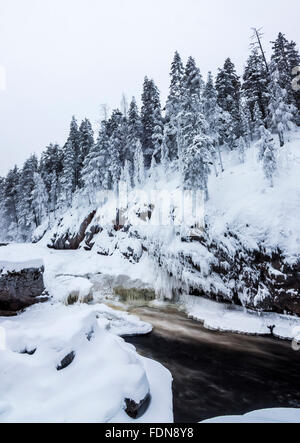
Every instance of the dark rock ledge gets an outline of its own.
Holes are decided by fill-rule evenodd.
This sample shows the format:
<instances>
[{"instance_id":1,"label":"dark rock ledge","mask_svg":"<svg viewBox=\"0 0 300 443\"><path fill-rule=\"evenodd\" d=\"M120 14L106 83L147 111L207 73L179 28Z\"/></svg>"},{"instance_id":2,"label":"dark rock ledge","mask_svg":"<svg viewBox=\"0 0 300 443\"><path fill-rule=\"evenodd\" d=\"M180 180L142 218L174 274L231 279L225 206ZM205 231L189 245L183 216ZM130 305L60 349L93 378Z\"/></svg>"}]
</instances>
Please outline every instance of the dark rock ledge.
<instances>
[{"instance_id":1,"label":"dark rock ledge","mask_svg":"<svg viewBox=\"0 0 300 443\"><path fill-rule=\"evenodd\" d=\"M20 311L36 303L46 301L48 297L44 296L43 297L45 289L43 279L44 267L42 261L36 259L35 261L15 263L9 262L0 262L0 316L11 316L15 315Z\"/></svg>"}]
</instances>

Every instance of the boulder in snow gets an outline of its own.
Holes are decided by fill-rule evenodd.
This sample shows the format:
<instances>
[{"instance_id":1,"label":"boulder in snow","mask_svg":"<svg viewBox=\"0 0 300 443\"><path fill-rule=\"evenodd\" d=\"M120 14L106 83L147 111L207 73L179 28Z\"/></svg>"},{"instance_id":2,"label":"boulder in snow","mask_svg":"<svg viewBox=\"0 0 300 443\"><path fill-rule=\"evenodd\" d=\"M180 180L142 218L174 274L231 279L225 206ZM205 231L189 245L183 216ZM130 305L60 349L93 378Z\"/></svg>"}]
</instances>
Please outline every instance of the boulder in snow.
<instances>
[{"instance_id":1,"label":"boulder in snow","mask_svg":"<svg viewBox=\"0 0 300 443\"><path fill-rule=\"evenodd\" d=\"M44 266L42 261L38 260L33 261L12 263L14 262L0 262L0 315L5 316L17 315L17 312L38 302L47 300L46 296L42 298L41 297L45 289L43 279Z\"/></svg>"}]
</instances>

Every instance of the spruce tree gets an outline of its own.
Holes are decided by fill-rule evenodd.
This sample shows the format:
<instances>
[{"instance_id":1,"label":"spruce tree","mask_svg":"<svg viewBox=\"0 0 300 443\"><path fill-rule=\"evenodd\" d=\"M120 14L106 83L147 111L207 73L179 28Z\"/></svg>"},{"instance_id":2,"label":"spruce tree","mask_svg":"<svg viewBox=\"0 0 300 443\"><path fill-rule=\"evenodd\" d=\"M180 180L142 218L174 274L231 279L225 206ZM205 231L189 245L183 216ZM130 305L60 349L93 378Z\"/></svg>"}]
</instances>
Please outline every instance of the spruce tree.
<instances>
[{"instance_id":1,"label":"spruce tree","mask_svg":"<svg viewBox=\"0 0 300 443\"><path fill-rule=\"evenodd\" d=\"M63 171L60 180L61 195L60 196L60 206L65 207L69 207L72 203L73 195L76 189L76 183L75 170L74 165L76 164L75 153L73 148L73 144L70 139L65 146L64 149L63 167Z\"/></svg>"},{"instance_id":2,"label":"spruce tree","mask_svg":"<svg viewBox=\"0 0 300 443\"><path fill-rule=\"evenodd\" d=\"M140 141L137 141L136 146L134 157L134 185L137 186L143 185L145 181L145 167L144 156L142 148Z\"/></svg>"},{"instance_id":3,"label":"spruce tree","mask_svg":"<svg viewBox=\"0 0 300 443\"><path fill-rule=\"evenodd\" d=\"M285 143L285 138L284 134L292 129L294 124L296 109L292 104L289 104L289 101L287 91L280 86L280 75L278 71L272 72L270 87L270 91L269 118L270 121L269 124L272 129L277 132L279 139L281 148Z\"/></svg>"},{"instance_id":4,"label":"spruce tree","mask_svg":"<svg viewBox=\"0 0 300 443\"><path fill-rule=\"evenodd\" d=\"M18 216L18 224L20 229L20 233L22 233L24 240L27 240L28 233L32 231L32 229L38 226L38 221L35 215L33 208L33 193L35 186L35 181L34 177L38 170L38 161L36 156L32 154L29 159L25 161L24 165L21 171L18 185L18 189L19 195L23 197L19 199L17 208Z\"/></svg>"},{"instance_id":5,"label":"spruce tree","mask_svg":"<svg viewBox=\"0 0 300 443\"><path fill-rule=\"evenodd\" d=\"M245 98L246 107L248 106L252 117L252 121L255 121L255 108L257 105L262 116L260 120L264 121L267 116L269 100L269 93L268 89L269 81L269 74L266 68L263 56L258 54L257 50L254 50L248 60L244 71L242 91Z\"/></svg>"},{"instance_id":6,"label":"spruce tree","mask_svg":"<svg viewBox=\"0 0 300 443\"><path fill-rule=\"evenodd\" d=\"M203 104L201 99L202 83L200 73L195 63L194 59L190 58L188 61L185 72L183 84L183 103L180 115L182 144L183 148L181 153L182 173L183 182L185 189L194 190L203 190L205 194L205 198L208 199L208 188L207 186L210 167L213 163L212 157L213 153L213 142L209 135L209 126L203 114Z\"/></svg>"},{"instance_id":7,"label":"spruce tree","mask_svg":"<svg viewBox=\"0 0 300 443\"><path fill-rule=\"evenodd\" d=\"M94 143L94 136L92 126L89 120L85 118L82 122L79 129L78 139L79 147L78 167L79 169L79 179L78 184L79 188L83 188L82 171L84 162L93 147Z\"/></svg>"},{"instance_id":8,"label":"spruce tree","mask_svg":"<svg viewBox=\"0 0 300 443\"><path fill-rule=\"evenodd\" d=\"M43 221L47 215L48 207L49 197L44 181L39 173L35 172L34 175L34 187L32 193L32 211L34 215L36 226L39 226Z\"/></svg>"},{"instance_id":9,"label":"spruce tree","mask_svg":"<svg viewBox=\"0 0 300 443\"><path fill-rule=\"evenodd\" d=\"M241 133L240 106L241 88L240 79L236 73L235 66L229 58L225 61L223 69L220 69L216 80L216 87L218 94L218 103L223 112L221 119L221 123L222 127L221 134L222 143L227 143L232 150L236 145L235 140L240 137Z\"/></svg>"},{"instance_id":10,"label":"spruce tree","mask_svg":"<svg viewBox=\"0 0 300 443\"><path fill-rule=\"evenodd\" d=\"M104 190L111 190L112 182L110 168L110 143L107 128L108 125L106 121L102 121L101 127L97 141L92 147L88 155L85 159L82 174L82 178L84 185L84 191L88 194L91 203L97 191Z\"/></svg>"},{"instance_id":11,"label":"spruce tree","mask_svg":"<svg viewBox=\"0 0 300 443\"><path fill-rule=\"evenodd\" d=\"M165 123L164 138L164 142L168 151L168 156L171 161L178 159L178 143L180 135L179 132L179 127L178 116L181 110L183 90L183 81L184 67L179 53L176 50L171 67L170 75L171 79L169 94L166 105Z\"/></svg>"},{"instance_id":12,"label":"spruce tree","mask_svg":"<svg viewBox=\"0 0 300 443\"><path fill-rule=\"evenodd\" d=\"M124 149L126 144L127 130L126 121L123 116L123 114L118 110L114 110L108 124L108 129L110 136L109 140L110 148L110 171L112 179L112 184L114 189L117 189L121 174L123 168L125 163L125 154Z\"/></svg>"},{"instance_id":13,"label":"spruce tree","mask_svg":"<svg viewBox=\"0 0 300 443\"><path fill-rule=\"evenodd\" d=\"M63 152L59 145L55 144L50 144L42 154L39 166L39 172L45 184L48 194L50 195L51 188L52 184L52 176L53 172L58 178L61 174L63 169Z\"/></svg>"},{"instance_id":14,"label":"spruce tree","mask_svg":"<svg viewBox=\"0 0 300 443\"><path fill-rule=\"evenodd\" d=\"M153 80L150 80L146 77L144 81L142 100L141 119L143 131L142 134L142 147L144 155L146 168L150 167L153 154L159 157L163 131L163 122L161 112L160 97L158 89Z\"/></svg>"},{"instance_id":15,"label":"spruce tree","mask_svg":"<svg viewBox=\"0 0 300 443\"><path fill-rule=\"evenodd\" d=\"M264 124L264 118L259 106L260 105L256 102L254 106L253 113L253 126L254 132L255 134L259 134L260 127Z\"/></svg>"},{"instance_id":16,"label":"spruce tree","mask_svg":"<svg viewBox=\"0 0 300 443\"><path fill-rule=\"evenodd\" d=\"M299 91L295 91L293 88L293 69L300 64L300 58L299 53L294 42L289 42L286 38L284 34L280 33L279 34L275 42L273 42L273 53L271 59L271 71L273 74L277 71L279 75L278 80L279 84L282 89L286 91L286 98L287 104L297 106L298 111L300 110L299 105Z\"/></svg>"},{"instance_id":17,"label":"spruce tree","mask_svg":"<svg viewBox=\"0 0 300 443\"><path fill-rule=\"evenodd\" d=\"M14 240L18 239L18 227L19 223L18 214L18 205L21 198L19 193L20 189L19 187L20 173L16 165L14 169L10 170L5 180L4 187L4 214L7 224L7 234L9 240Z\"/></svg>"},{"instance_id":18,"label":"spruce tree","mask_svg":"<svg viewBox=\"0 0 300 443\"><path fill-rule=\"evenodd\" d=\"M216 152L218 155L221 169L222 173L224 170L220 147L220 132L221 110L218 104L218 99L217 92L214 86L213 76L211 72L209 72L207 82L204 88L203 95L203 109L204 115L208 124L208 134L211 138L213 142L214 148L213 156L216 173L218 175L216 164Z\"/></svg>"},{"instance_id":19,"label":"spruce tree","mask_svg":"<svg viewBox=\"0 0 300 443\"><path fill-rule=\"evenodd\" d=\"M137 141L142 139L142 125L141 120L135 98L133 97L129 107L128 117L127 130L126 140L124 154L124 158L132 163L133 161L135 149Z\"/></svg>"},{"instance_id":20,"label":"spruce tree","mask_svg":"<svg viewBox=\"0 0 300 443\"><path fill-rule=\"evenodd\" d=\"M73 151L72 157L74 162L73 165L74 184L73 185L74 187L73 191L74 191L79 187L80 175L80 169L82 165L81 162L80 154L79 135L78 125L75 117L73 115L72 120L70 126L70 131L69 135L65 149L66 150L68 149Z\"/></svg>"},{"instance_id":21,"label":"spruce tree","mask_svg":"<svg viewBox=\"0 0 300 443\"><path fill-rule=\"evenodd\" d=\"M260 132L261 137L259 143L259 159L262 163L265 176L269 182L271 187L273 187L273 176L276 171L277 167L277 156L276 147L272 135L268 129L261 125Z\"/></svg>"},{"instance_id":22,"label":"spruce tree","mask_svg":"<svg viewBox=\"0 0 300 443\"><path fill-rule=\"evenodd\" d=\"M299 76L300 70L300 56L299 52L296 47L296 43L292 41L288 44L287 51L287 59L288 57L290 67L292 71L292 86L295 103L298 110L298 124L300 124L300 80Z\"/></svg>"}]
</instances>

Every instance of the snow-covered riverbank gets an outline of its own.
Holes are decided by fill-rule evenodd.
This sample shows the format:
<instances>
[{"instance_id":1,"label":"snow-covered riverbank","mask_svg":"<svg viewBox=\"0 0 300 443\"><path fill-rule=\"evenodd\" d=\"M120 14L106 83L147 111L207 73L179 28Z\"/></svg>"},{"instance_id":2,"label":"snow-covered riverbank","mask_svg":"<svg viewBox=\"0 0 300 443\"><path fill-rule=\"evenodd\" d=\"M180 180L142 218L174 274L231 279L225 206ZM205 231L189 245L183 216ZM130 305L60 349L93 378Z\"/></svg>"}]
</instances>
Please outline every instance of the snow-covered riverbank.
<instances>
[{"instance_id":1,"label":"snow-covered riverbank","mask_svg":"<svg viewBox=\"0 0 300 443\"><path fill-rule=\"evenodd\" d=\"M291 409L279 408L277 409L268 409L264 410L254 411L243 416L229 416L219 417L202 422L203 423L235 423L233 424L242 423L267 423L271 424L282 423L300 423L300 409Z\"/></svg>"},{"instance_id":2,"label":"snow-covered riverbank","mask_svg":"<svg viewBox=\"0 0 300 443\"><path fill-rule=\"evenodd\" d=\"M153 264L147 256L143 257L139 263L132 264L120 254L116 253L112 256L103 256L96 254L92 251L88 252L83 250L71 251L59 251L51 250L42 244L13 244L0 248L0 260L17 261L27 261L42 259L45 265L45 271L44 278L46 287L53 300L65 303L69 294L76 292L81 301L88 297L93 285L87 276L99 274L111 276L113 285L117 286L124 280L129 279L129 284L140 285L146 288L154 288L158 277ZM251 311L235 305L219 303L199 297L186 294L181 297L178 304L190 317L203 323L207 329L244 334L261 335L270 334L269 326L275 326L273 331L275 336L284 339L292 340L299 335L300 327L300 318L292 316L273 313ZM162 301L156 300L157 305Z\"/></svg>"},{"instance_id":3,"label":"snow-covered riverbank","mask_svg":"<svg viewBox=\"0 0 300 443\"><path fill-rule=\"evenodd\" d=\"M207 329L226 332L232 332L240 334L259 335L271 334L270 327L272 327L273 335L281 339L293 340L300 337L300 318L287 315L282 315L274 313L261 312L260 313L244 309L235 305L228 305L197 297L188 295L182 297L182 306L189 316L195 320L202 322Z\"/></svg>"},{"instance_id":4,"label":"snow-covered riverbank","mask_svg":"<svg viewBox=\"0 0 300 443\"><path fill-rule=\"evenodd\" d=\"M133 400L138 405L150 391L151 397L150 405L143 417L134 421L152 422L173 422L172 404L171 375L162 365L138 355L133 347L125 343L120 335L145 334L151 332L152 326L124 312L117 312L100 303L90 304L82 303L90 293L91 285L87 279L75 275L85 274L85 262L79 253L53 253L45 248L32 245L11 245L0 249L1 259L13 262L42 258L45 265L45 284L51 298L47 303L35 305L16 317L8 318L0 317L1 346L0 371L1 376L0 397L0 422L129 422L133 420L125 413L125 399ZM70 294L77 297L75 304L68 304ZM75 277L66 276L70 271ZM93 270L87 265L86 272Z\"/></svg>"}]
</instances>

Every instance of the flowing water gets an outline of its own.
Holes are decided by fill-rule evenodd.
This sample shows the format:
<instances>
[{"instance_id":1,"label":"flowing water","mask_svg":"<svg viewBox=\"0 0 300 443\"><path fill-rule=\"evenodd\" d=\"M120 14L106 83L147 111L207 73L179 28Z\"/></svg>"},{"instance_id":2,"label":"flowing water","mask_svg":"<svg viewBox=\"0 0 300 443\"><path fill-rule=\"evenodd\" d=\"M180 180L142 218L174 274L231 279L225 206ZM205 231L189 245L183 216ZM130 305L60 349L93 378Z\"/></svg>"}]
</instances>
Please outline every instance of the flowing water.
<instances>
[{"instance_id":1,"label":"flowing water","mask_svg":"<svg viewBox=\"0 0 300 443\"><path fill-rule=\"evenodd\" d=\"M300 352L293 351L290 343L267 337L254 337L208 331L199 323L187 318L185 314L174 307L154 308L153 307L128 307L129 312L152 324L154 328L152 333L146 336L127 337L126 341L134 345L140 354L158 361L170 370L173 376L173 389L175 422L195 422L222 415L240 415L258 409L281 407L300 407Z\"/></svg>"},{"instance_id":2,"label":"flowing water","mask_svg":"<svg viewBox=\"0 0 300 443\"><path fill-rule=\"evenodd\" d=\"M300 352L295 352L292 348L291 343L267 336L263 337L248 336L210 331L204 328L202 324L191 319L175 305L160 304L156 306L149 299L149 294L139 293L138 289L134 291L121 291L123 305L116 307L113 302L110 306L119 309L125 310L152 324L154 330L146 336L124 337L127 342L133 344L141 355L158 361L171 371L173 378L174 419L178 423L193 423L217 416L230 415L241 415L259 409L285 407L300 407ZM93 277L94 289L112 296L112 285L124 284L124 276L119 277L117 282L103 276ZM136 288L141 285L135 281ZM125 280L130 287L130 282Z\"/></svg>"}]
</instances>

